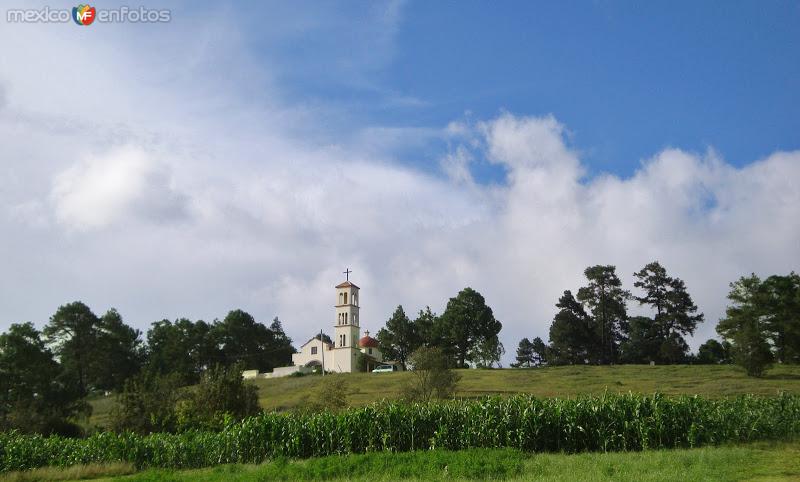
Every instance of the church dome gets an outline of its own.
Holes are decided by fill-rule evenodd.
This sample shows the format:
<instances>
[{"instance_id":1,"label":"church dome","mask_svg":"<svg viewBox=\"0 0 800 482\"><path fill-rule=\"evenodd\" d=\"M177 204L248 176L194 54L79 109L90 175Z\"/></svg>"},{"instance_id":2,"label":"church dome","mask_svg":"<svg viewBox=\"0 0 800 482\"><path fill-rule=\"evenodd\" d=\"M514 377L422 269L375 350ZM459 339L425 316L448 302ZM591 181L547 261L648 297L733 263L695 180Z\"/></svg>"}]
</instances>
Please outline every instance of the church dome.
<instances>
[{"instance_id":1,"label":"church dome","mask_svg":"<svg viewBox=\"0 0 800 482\"><path fill-rule=\"evenodd\" d=\"M359 339L359 347L362 348L378 348L379 346L378 341L375 339L367 335Z\"/></svg>"}]
</instances>

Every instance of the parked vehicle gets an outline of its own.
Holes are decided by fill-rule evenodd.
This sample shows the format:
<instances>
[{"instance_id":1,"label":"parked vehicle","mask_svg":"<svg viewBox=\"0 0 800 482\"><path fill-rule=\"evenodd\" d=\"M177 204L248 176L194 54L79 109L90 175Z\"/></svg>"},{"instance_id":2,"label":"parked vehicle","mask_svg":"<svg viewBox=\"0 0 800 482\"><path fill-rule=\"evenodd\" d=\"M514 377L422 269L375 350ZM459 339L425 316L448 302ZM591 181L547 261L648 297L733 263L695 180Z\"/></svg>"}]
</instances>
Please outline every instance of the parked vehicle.
<instances>
[{"instance_id":1,"label":"parked vehicle","mask_svg":"<svg viewBox=\"0 0 800 482\"><path fill-rule=\"evenodd\" d=\"M379 365L371 372L376 373L384 373L398 371L398 367L395 365Z\"/></svg>"}]
</instances>

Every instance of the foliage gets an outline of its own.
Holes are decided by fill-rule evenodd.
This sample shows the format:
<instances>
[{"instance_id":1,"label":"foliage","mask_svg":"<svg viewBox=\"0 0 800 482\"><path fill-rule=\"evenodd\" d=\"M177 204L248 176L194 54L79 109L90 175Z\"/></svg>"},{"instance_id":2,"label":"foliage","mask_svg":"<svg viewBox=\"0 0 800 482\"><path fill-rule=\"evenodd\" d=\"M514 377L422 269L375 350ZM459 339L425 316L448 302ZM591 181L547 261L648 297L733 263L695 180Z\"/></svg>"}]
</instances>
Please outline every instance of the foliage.
<instances>
[{"instance_id":1,"label":"foliage","mask_svg":"<svg viewBox=\"0 0 800 482\"><path fill-rule=\"evenodd\" d=\"M540 337L535 337L531 343L532 347L533 361L534 366L539 366L544 365L549 363L549 358L551 357L551 353L550 346L549 348Z\"/></svg>"},{"instance_id":2,"label":"foliage","mask_svg":"<svg viewBox=\"0 0 800 482\"><path fill-rule=\"evenodd\" d=\"M80 301L76 301L59 307L48 323L43 332L49 344L54 347L54 351L66 373L75 379L81 394L85 395L98 367L102 365L102 361L98 359L100 334L99 329L100 320L89 307Z\"/></svg>"},{"instance_id":3,"label":"foliage","mask_svg":"<svg viewBox=\"0 0 800 482\"><path fill-rule=\"evenodd\" d=\"M697 324L703 321L704 314L697 313L698 309L685 287L683 280L668 276L665 268L655 260L633 275L636 279L634 286L643 290L644 295L633 297L642 305L648 305L655 310L654 318L640 317L630 321L629 330L629 337L622 348L623 360L633 363L643 363L651 361L662 363L679 363L684 362L688 353L688 346L682 336L688 334L693 334Z\"/></svg>"},{"instance_id":4,"label":"foliage","mask_svg":"<svg viewBox=\"0 0 800 482\"><path fill-rule=\"evenodd\" d=\"M340 411L348 407L348 400L347 395L349 388L347 377L341 374L331 374L323 376L318 388L312 392L310 396L306 398L301 406L301 410L310 412L329 411Z\"/></svg>"},{"instance_id":5,"label":"foliage","mask_svg":"<svg viewBox=\"0 0 800 482\"><path fill-rule=\"evenodd\" d=\"M426 401L436 398L442 399L452 397L455 392L460 376L449 368L449 358L444 351L436 347L421 347L414 352L410 359L413 369L410 379L403 389L404 397L409 400Z\"/></svg>"},{"instance_id":6,"label":"foliage","mask_svg":"<svg viewBox=\"0 0 800 482\"><path fill-rule=\"evenodd\" d=\"M116 390L122 388L126 380L140 371L144 360L144 350L141 337L141 332L132 328L124 323L122 317L117 310L112 308L99 319L98 350L97 358L101 360L96 369L95 376L95 384L97 388L107 390Z\"/></svg>"},{"instance_id":7,"label":"foliage","mask_svg":"<svg viewBox=\"0 0 800 482\"><path fill-rule=\"evenodd\" d=\"M291 354L295 352L291 345L291 341L282 330L281 324L273 322L273 327L281 330L276 332L258 322L248 313L241 310L233 310L220 322L214 323L212 330L212 337L219 348L220 363L227 366L231 366L237 363L243 363L246 369L257 369L261 372L268 372L277 367L291 364Z\"/></svg>"},{"instance_id":8,"label":"foliage","mask_svg":"<svg viewBox=\"0 0 800 482\"><path fill-rule=\"evenodd\" d=\"M493 368L496 363L501 368L500 362L501 358L505 352L503 344L499 340L499 338L496 334L495 336L483 339L472 352L471 359L473 359L477 368Z\"/></svg>"},{"instance_id":9,"label":"foliage","mask_svg":"<svg viewBox=\"0 0 800 482\"><path fill-rule=\"evenodd\" d=\"M534 363L533 345L529 339L525 337L519 343L516 353L516 362L512 363L512 367L531 367Z\"/></svg>"},{"instance_id":10,"label":"foliage","mask_svg":"<svg viewBox=\"0 0 800 482\"><path fill-rule=\"evenodd\" d=\"M438 318L436 314L432 312L430 306L426 306L425 310L420 310L417 317L413 322L416 331L420 342L420 346L438 346L441 344L437 337L436 327Z\"/></svg>"},{"instance_id":11,"label":"foliage","mask_svg":"<svg viewBox=\"0 0 800 482\"><path fill-rule=\"evenodd\" d=\"M56 433L64 435L78 435L81 429L67 420L89 408L79 400L80 394L77 384L71 383L41 338L40 332L30 323L11 325L6 333L0 334L0 430L7 430L13 428L30 433L36 432L45 434Z\"/></svg>"},{"instance_id":12,"label":"foliage","mask_svg":"<svg viewBox=\"0 0 800 482\"><path fill-rule=\"evenodd\" d=\"M399 361L405 370L408 359L413 351L420 346L421 340L415 325L404 312L402 305L399 305L386 323L384 328L380 329L376 336L379 342L381 351L385 358Z\"/></svg>"},{"instance_id":13,"label":"foliage","mask_svg":"<svg viewBox=\"0 0 800 482\"><path fill-rule=\"evenodd\" d=\"M147 370L157 374L164 374L174 373L178 376L183 384L192 384L198 382L203 371L207 367L213 365L214 361L218 359L216 344L211 335L211 325L201 320L194 322L185 318L180 318L173 323L166 319L152 323L151 327L147 333Z\"/></svg>"},{"instance_id":14,"label":"foliage","mask_svg":"<svg viewBox=\"0 0 800 482\"><path fill-rule=\"evenodd\" d=\"M596 265L585 269L584 273L588 281L588 285L579 289L577 298L591 314L591 332L593 336L594 349L589 352L589 359L594 363L607 364L617 362L619 355L618 351L619 343L623 341L627 318L626 301L630 296L628 292L622 289L622 284L615 272L615 267L610 265Z\"/></svg>"},{"instance_id":15,"label":"foliage","mask_svg":"<svg viewBox=\"0 0 800 482\"><path fill-rule=\"evenodd\" d=\"M726 310L726 317L720 321L717 327L717 332L725 339L731 342L734 361L745 369L748 375L760 377L770 365L773 359L767 337L766 325L763 321L765 300L761 280L754 274L749 277L743 277L731 284L731 290L727 296L732 303Z\"/></svg>"},{"instance_id":16,"label":"foliage","mask_svg":"<svg viewBox=\"0 0 800 482\"><path fill-rule=\"evenodd\" d=\"M785 276L774 275L767 278L759 288L762 293L760 310L763 316L764 328L774 350L775 360L784 363L800 363L800 275L793 272Z\"/></svg>"},{"instance_id":17,"label":"foliage","mask_svg":"<svg viewBox=\"0 0 800 482\"><path fill-rule=\"evenodd\" d=\"M566 289L556 305L559 310L555 316L549 334L552 352L552 364L584 364L589 360L594 342L592 331L592 320L583 307L574 297L570 291Z\"/></svg>"},{"instance_id":18,"label":"foliage","mask_svg":"<svg viewBox=\"0 0 800 482\"><path fill-rule=\"evenodd\" d=\"M468 287L460 291L457 296L449 300L445 311L438 320L438 330L442 337L442 346L452 347L457 365L462 368L467 366L467 361L473 361L476 348L484 341L497 336L503 326L494 316L491 308L487 306L484 298L480 293Z\"/></svg>"},{"instance_id":19,"label":"foliage","mask_svg":"<svg viewBox=\"0 0 800 482\"><path fill-rule=\"evenodd\" d=\"M627 339L620 345L621 355L621 361L624 363L648 363L652 361L660 361L661 357L660 350L664 341L659 333L656 325L650 317L644 316L635 316L629 318L628 322Z\"/></svg>"},{"instance_id":20,"label":"foliage","mask_svg":"<svg viewBox=\"0 0 800 482\"><path fill-rule=\"evenodd\" d=\"M669 398L662 395L629 395L581 397L574 399L539 399L527 396L418 404L386 403L339 412L299 413L284 414L266 413L227 425L217 432L192 431L178 434L97 433L85 439L68 439L8 432L0 434L0 471L24 470L44 466L66 466L95 463L130 462L139 468L148 467L190 468L233 463L257 463L283 457L299 458L382 451L400 452L431 449L512 448L532 452L626 451L688 447L791 437L800 433L800 397L787 395L768 398L749 396L715 400L692 396Z\"/></svg>"},{"instance_id":21,"label":"foliage","mask_svg":"<svg viewBox=\"0 0 800 482\"><path fill-rule=\"evenodd\" d=\"M242 378L242 365L238 364L230 367L216 366L208 370L201 379L200 384L188 391L186 396L178 400L176 409L177 427L179 431L194 429L213 429L218 428L229 420L239 420L257 414L260 410L258 402L258 392L255 386Z\"/></svg>"},{"instance_id":22,"label":"foliage","mask_svg":"<svg viewBox=\"0 0 800 482\"><path fill-rule=\"evenodd\" d=\"M143 434L154 432L170 432L176 430L177 426L176 405L181 395L178 389L180 382L179 374L161 375L151 372L143 372L138 375L130 378L125 382L123 390L116 398L116 402L111 414L111 423L112 429L119 432L128 431Z\"/></svg>"},{"instance_id":23,"label":"foliage","mask_svg":"<svg viewBox=\"0 0 800 482\"><path fill-rule=\"evenodd\" d=\"M88 306L79 301L60 306L43 331L48 343L52 347L64 371L65 376L71 378L78 386L81 394L86 395L93 389L109 390L121 388L125 380L140 370L144 355L139 331L125 325L120 314L113 308L109 310L101 317L97 317Z\"/></svg>"},{"instance_id":24,"label":"foliage","mask_svg":"<svg viewBox=\"0 0 800 482\"><path fill-rule=\"evenodd\" d=\"M717 364L730 363L730 344L726 342L720 343L718 340L710 339L698 347L697 363L704 364Z\"/></svg>"}]
</instances>

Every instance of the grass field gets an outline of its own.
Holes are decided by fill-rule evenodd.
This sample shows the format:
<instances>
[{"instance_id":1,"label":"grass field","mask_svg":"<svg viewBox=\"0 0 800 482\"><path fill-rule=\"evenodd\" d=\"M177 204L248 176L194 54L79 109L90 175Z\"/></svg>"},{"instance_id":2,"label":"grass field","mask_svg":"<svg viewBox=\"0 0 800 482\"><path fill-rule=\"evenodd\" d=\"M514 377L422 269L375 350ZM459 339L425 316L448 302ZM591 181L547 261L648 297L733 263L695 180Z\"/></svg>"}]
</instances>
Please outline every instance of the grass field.
<instances>
[{"instance_id":1,"label":"grass field","mask_svg":"<svg viewBox=\"0 0 800 482\"><path fill-rule=\"evenodd\" d=\"M760 379L747 377L741 369L733 366L687 365L665 366L620 365L616 366L571 366L528 369L458 370L461 377L457 397L473 398L491 394L509 395L516 393L527 393L543 397L568 397L583 394L599 394L607 390L614 393L636 392L640 393L695 394L711 397L719 397L743 394L774 395L781 391L800 395L800 366L776 366ZM268 410L290 410L298 407L320 390L322 376L306 376L256 380L261 406ZM361 406L383 399L400 398L403 385L410 375L409 373L356 373L335 376L344 381L349 406ZM93 400L92 425L106 425L113 402L111 396Z\"/></svg>"},{"instance_id":2,"label":"grass field","mask_svg":"<svg viewBox=\"0 0 800 482\"><path fill-rule=\"evenodd\" d=\"M220 481L295 480L344 480L367 481L426 480L602 481L747 481L751 480L788 481L800 480L800 442L780 442L681 450L646 451L634 453L530 454L508 449L474 449L457 452L437 451L402 453L374 453L363 455L335 456L297 461L283 459L260 465L225 465L207 469L179 471L169 470L148 470L137 473L125 465L78 467L63 469L48 468L30 472L8 474L0 480L15 481L64 480L104 477L134 482L157 481L215 482Z\"/></svg>"}]
</instances>

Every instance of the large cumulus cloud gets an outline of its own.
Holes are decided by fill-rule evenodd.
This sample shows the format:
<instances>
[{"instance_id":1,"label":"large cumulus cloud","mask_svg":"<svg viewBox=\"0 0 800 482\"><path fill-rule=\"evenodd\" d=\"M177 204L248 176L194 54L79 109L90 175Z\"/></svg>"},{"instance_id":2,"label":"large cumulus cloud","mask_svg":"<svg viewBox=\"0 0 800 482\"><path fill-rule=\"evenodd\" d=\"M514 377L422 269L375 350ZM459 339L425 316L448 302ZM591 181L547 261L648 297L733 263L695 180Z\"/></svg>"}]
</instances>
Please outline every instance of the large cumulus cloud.
<instances>
[{"instance_id":1,"label":"large cumulus cloud","mask_svg":"<svg viewBox=\"0 0 800 482\"><path fill-rule=\"evenodd\" d=\"M28 25L0 31L3 44L26 42L26 57L11 58L23 50L9 48L9 63L0 65L3 107L0 111L1 162L0 227L4 245L0 257L7 275L0 282L0 329L21 321L45 322L59 304L81 298L97 311L116 306L131 324L144 329L155 319L185 316L210 320L240 306L264 322L280 315L290 335L300 341L333 323L333 287L349 266L363 291L363 325L375 332L399 303L412 313L428 305L441 313L447 300L466 285L482 291L504 325L502 337L510 356L521 336L545 336L560 292L581 286L583 269L590 264L614 264L627 287L632 288L632 272L658 258L672 274L683 278L707 319L696 338L708 338L724 308L728 282L752 271L765 274L795 270L800 262L800 224L796 219L800 199L800 152L778 152L738 168L713 151L694 153L675 148L657 152L630 175L590 174L579 153L569 145L569 129L554 115L530 115L501 112L493 118L398 130L348 124L336 107L292 104L271 82L280 65L255 64L234 25L219 26L218 19L199 19L199 25L176 24L168 33L147 32L147 45L182 35L197 35L194 44L169 43L170 49L140 49L115 32L96 30L101 45L89 60L64 54L78 49L82 38L71 32ZM394 150L417 137L444 139L450 148L436 169L422 170L394 162ZM506 172L503 183L486 185L474 181L473 165L486 160ZM331 117L345 120L339 130L358 132L346 144L321 133ZM59 84L49 84L34 72L50 62L67 73ZM76 101L73 92L93 91L89 104ZM220 66L236 68L236 75L220 75Z\"/></svg>"}]
</instances>

